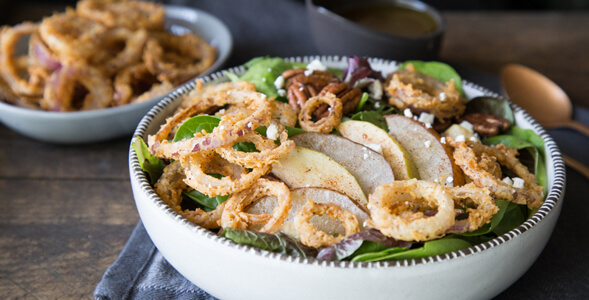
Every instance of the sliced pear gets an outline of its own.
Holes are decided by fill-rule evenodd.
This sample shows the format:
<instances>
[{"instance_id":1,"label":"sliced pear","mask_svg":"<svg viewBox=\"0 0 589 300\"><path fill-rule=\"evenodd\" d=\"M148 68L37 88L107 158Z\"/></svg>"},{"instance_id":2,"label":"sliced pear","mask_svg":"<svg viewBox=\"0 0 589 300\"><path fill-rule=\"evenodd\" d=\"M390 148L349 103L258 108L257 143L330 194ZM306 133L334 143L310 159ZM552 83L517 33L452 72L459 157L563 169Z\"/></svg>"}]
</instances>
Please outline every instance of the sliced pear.
<instances>
[{"instance_id":1,"label":"sliced pear","mask_svg":"<svg viewBox=\"0 0 589 300\"><path fill-rule=\"evenodd\" d=\"M396 140L384 130L370 122L351 120L350 121L342 122L337 129L342 136L353 141L369 147L373 145L379 145L382 151L382 154L389 164L390 164L396 180L404 180L418 177L418 172L406 151L397 140Z\"/></svg>"},{"instance_id":2,"label":"sliced pear","mask_svg":"<svg viewBox=\"0 0 589 300\"><path fill-rule=\"evenodd\" d=\"M343 137L337 135L313 132L307 132L295 135L291 138L296 145L324 153L344 167L356 178L365 195L371 194L379 185L391 182L395 179L393 171L383 155L365 146Z\"/></svg>"},{"instance_id":3,"label":"sliced pear","mask_svg":"<svg viewBox=\"0 0 589 300\"><path fill-rule=\"evenodd\" d=\"M386 115L385 119L389 128L389 134L400 143L409 155L419 174L419 178L422 180L434 181L442 183L447 186L461 185L464 181L464 176L460 168L455 165L450 148L440 142L440 136L432 128L427 128L421 123L411 118L400 115Z\"/></svg>"},{"instance_id":4,"label":"sliced pear","mask_svg":"<svg viewBox=\"0 0 589 300\"><path fill-rule=\"evenodd\" d=\"M358 206L350 198L345 195L329 189L321 188L300 188L291 190L292 206L289 215L280 228L280 231L298 240L299 236L294 225L294 219L298 211L308 200L312 200L317 203L334 203L338 205L342 208L352 213L356 216L360 230L365 230L364 222L370 218L368 214ZM336 220L332 220L327 216L317 216L310 219L311 223L321 230L327 233L334 233L343 234L345 231L341 223ZM247 208L246 212L250 213L259 214L269 213L271 214L276 204L275 197L266 197Z\"/></svg>"},{"instance_id":5,"label":"sliced pear","mask_svg":"<svg viewBox=\"0 0 589 300\"><path fill-rule=\"evenodd\" d=\"M363 191L355 177L345 168L327 155L317 151L302 147L297 146L285 157L284 157L272 166L272 174L281 180L291 189L307 187L320 187L334 190L348 196L364 209L367 205L367 199Z\"/></svg>"}]
</instances>

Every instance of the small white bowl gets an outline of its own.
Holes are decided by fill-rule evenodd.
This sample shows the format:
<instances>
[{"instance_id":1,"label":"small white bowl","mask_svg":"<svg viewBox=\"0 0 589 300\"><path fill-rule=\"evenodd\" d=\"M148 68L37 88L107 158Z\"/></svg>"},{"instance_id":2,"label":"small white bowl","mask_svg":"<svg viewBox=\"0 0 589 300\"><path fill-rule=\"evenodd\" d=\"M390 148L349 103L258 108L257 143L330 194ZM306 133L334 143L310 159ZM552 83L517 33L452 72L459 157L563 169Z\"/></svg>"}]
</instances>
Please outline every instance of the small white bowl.
<instances>
[{"instance_id":1,"label":"small white bowl","mask_svg":"<svg viewBox=\"0 0 589 300\"><path fill-rule=\"evenodd\" d=\"M103 141L132 134L141 118L158 102L165 96L163 95L143 102L103 109L87 111L65 112L54 112L29 109L15 106L0 101L0 121L10 128L24 135L34 139L46 142L64 144L76 144ZM232 50L233 45L232 36L227 26L214 16L203 11L191 8L178 6L165 6L166 14L166 26L171 32L188 30L199 34L210 43L218 48L218 58L213 65L199 76L203 76L219 69L228 58Z\"/></svg>"},{"instance_id":2,"label":"small white bowl","mask_svg":"<svg viewBox=\"0 0 589 300\"><path fill-rule=\"evenodd\" d=\"M458 251L426 258L366 263L321 261L314 259L305 259L273 253L234 243L188 221L168 207L153 190L140 166L135 152L130 148L129 159L130 177L137 208L142 221L153 242L166 259L185 277L214 296L223 299L392 299L486 299L491 298L507 288L526 272L539 255L546 244L558 218L563 200L565 183L565 168L557 145L541 126L529 115L514 104L517 125L527 129L532 129L542 137L546 146L546 162L548 182L548 195L544 203L534 215L519 227L493 240ZM181 102L181 95L188 93L193 86L187 86L172 93L157 105L142 119L134 134L143 137L155 133L159 127ZM485 94L499 96L486 89L465 81L464 89L468 98ZM388 73L398 68L395 62L378 59L370 59L373 68ZM322 62L331 67L344 67L347 59L336 57L321 57ZM226 81L225 74L218 72L204 78L207 84ZM242 66L227 71L239 74L245 70ZM308 62L316 57L293 58L293 60Z\"/></svg>"}]
</instances>

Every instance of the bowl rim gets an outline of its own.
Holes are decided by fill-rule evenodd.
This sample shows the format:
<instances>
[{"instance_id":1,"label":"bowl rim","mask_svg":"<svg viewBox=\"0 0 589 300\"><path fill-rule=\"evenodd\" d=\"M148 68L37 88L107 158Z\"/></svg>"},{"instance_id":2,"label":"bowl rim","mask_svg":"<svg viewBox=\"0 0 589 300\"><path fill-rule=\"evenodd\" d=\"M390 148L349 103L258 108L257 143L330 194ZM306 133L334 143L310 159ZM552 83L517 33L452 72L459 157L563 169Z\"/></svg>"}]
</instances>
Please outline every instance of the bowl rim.
<instances>
[{"instance_id":1,"label":"bowl rim","mask_svg":"<svg viewBox=\"0 0 589 300\"><path fill-rule=\"evenodd\" d=\"M463 249L443 254L428 257L399 260L367 262L333 261L319 260L313 257L307 258L294 257L289 255L276 253L245 245L235 243L193 223L184 218L163 202L153 189L139 164L137 156L133 148L129 145L129 156L130 180L136 181L146 199L175 221L188 228L190 232L208 239L212 242L231 247L235 250L276 260L314 265L319 263L323 266L338 268L395 268L442 262L473 255L506 243L530 230L537 224L544 220L563 199L566 178L565 165L557 145L553 139L539 123L520 107L506 98L486 88L463 79L463 85L467 86L490 96L500 98L508 101L515 114L521 114L523 118L543 140L545 144L546 158L552 157L554 172L553 184L547 194L544 202L538 210L521 225L489 241ZM131 141L131 145L136 136L144 137L151 121L164 111L166 107L194 88L196 84L192 82L170 93L150 110L139 123ZM306 56L282 57L287 61L307 63L315 59L325 61L340 62L349 56L328 55L330 56ZM226 78L225 72L236 74L245 71L245 67L240 65L210 74L201 78L204 84L221 80ZM401 62L387 59L368 57L370 64L378 63L398 66Z\"/></svg>"},{"instance_id":2,"label":"bowl rim","mask_svg":"<svg viewBox=\"0 0 589 300\"><path fill-rule=\"evenodd\" d=\"M122 115L141 107L151 107L161 101L167 94L151 98L145 101L131 103L119 106L91 110L62 112L28 108L15 105L0 100L0 110L5 110L9 113L20 114L30 114L34 117L39 117L49 119L57 119L66 121L71 120L82 120L90 117L94 118L98 118L111 115ZM166 15L170 15L170 18L179 19L179 15L189 12L204 16L213 22L215 27L221 29L224 36L228 38L226 48L223 52L218 52L218 57L212 65L204 71L195 77L196 78L208 75L219 70L222 65L228 60L233 50L233 36L226 24L217 17L205 11L191 7L175 5L163 5L166 11ZM194 80L191 79L174 88L174 90L183 88L188 84Z\"/></svg>"}]
</instances>

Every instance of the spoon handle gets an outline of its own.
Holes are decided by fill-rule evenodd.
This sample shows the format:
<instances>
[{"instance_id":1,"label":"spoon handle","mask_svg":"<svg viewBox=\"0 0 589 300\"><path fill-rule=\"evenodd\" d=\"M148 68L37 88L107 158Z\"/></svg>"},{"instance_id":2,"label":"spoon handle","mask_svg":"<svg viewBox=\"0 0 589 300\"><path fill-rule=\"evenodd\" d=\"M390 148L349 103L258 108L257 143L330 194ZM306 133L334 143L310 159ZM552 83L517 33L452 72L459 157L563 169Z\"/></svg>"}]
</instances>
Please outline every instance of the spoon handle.
<instances>
[{"instance_id":1,"label":"spoon handle","mask_svg":"<svg viewBox=\"0 0 589 300\"><path fill-rule=\"evenodd\" d=\"M577 131L582 134L583 134L587 137L589 137L589 127L584 124L574 120L568 120L570 121L545 124L545 127L554 128L558 127L562 127L572 129Z\"/></svg>"},{"instance_id":2,"label":"spoon handle","mask_svg":"<svg viewBox=\"0 0 589 300\"><path fill-rule=\"evenodd\" d=\"M586 166L580 162L566 155L562 154L562 157L566 165L574 169L580 173L589 180L589 167Z\"/></svg>"}]
</instances>

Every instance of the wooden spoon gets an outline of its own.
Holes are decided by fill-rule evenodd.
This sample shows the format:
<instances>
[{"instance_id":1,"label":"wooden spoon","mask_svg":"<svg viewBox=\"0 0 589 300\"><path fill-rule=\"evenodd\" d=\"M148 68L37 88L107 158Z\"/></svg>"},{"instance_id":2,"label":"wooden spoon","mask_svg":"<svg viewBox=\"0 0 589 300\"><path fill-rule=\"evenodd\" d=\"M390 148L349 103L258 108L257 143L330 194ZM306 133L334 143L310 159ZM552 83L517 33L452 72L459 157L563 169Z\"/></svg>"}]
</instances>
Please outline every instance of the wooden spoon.
<instances>
[{"instance_id":1,"label":"wooden spoon","mask_svg":"<svg viewBox=\"0 0 589 300\"><path fill-rule=\"evenodd\" d=\"M573 129L589 137L589 127L572 119L572 104L566 93L555 83L543 75L534 70L522 65L516 64L509 64L502 68L500 75L504 92L514 102L520 106L533 116L540 124L546 128L564 127Z\"/></svg>"},{"instance_id":2,"label":"wooden spoon","mask_svg":"<svg viewBox=\"0 0 589 300\"><path fill-rule=\"evenodd\" d=\"M543 75L534 70L522 65L516 64L509 64L502 68L500 76L504 93L515 103L519 105L535 118L540 124L546 128L564 127L573 129L589 137L589 127L572 119L572 105L566 93L555 83ZM589 168L581 163L563 154L561 155L566 164L579 172L589 179Z\"/></svg>"}]
</instances>

